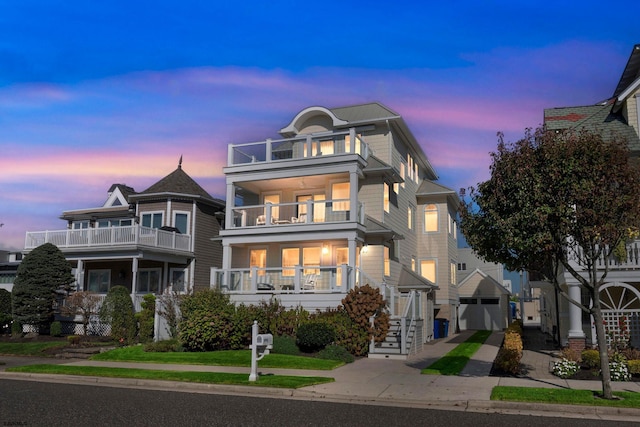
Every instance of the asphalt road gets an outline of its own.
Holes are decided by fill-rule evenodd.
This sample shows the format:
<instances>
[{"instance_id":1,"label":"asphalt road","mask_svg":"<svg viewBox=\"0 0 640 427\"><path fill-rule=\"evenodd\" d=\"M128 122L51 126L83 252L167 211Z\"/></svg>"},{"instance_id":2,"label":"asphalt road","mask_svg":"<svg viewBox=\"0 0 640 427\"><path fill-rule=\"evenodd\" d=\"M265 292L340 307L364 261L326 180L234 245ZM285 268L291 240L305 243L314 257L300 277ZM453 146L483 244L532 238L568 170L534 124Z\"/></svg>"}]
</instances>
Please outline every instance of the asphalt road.
<instances>
[{"instance_id":1,"label":"asphalt road","mask_svg":"<svg viewBox=\"0 0 640 427\"><path fill-rule=\"evenodd\" d=\"M395 407L388 407L293 400L147 390L98 386L74 385L13 380L0 380L0 426L224 426L391 426L454 426L458 427L501 426L541 426L560 425L564 427L581 426L602 426L602 421L593 420L490 414ZM630 423L616 423L616 426L637 425Z\"/></svg>"}]
</instances>

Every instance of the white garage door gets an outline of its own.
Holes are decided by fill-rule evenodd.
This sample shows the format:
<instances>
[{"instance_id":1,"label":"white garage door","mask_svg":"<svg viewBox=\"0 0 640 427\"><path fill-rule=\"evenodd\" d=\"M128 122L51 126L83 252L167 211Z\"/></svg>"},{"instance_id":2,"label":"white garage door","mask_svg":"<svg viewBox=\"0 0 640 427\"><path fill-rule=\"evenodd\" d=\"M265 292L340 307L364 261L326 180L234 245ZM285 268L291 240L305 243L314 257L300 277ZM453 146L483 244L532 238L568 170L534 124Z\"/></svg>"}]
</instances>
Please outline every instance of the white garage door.
<instances>
[{"instance_id":1,"label":"white garage door","mask_svg":"<svg viewBox=\"0 0 640 427\"><path fill-rule=\"evenodd\" d=\"M507 325L503 325L502 312L500 304L500 298L460 298L460 308L459 312L460 320L460 328L470 330L501 330Z\"/></svg>"}]
</instances>

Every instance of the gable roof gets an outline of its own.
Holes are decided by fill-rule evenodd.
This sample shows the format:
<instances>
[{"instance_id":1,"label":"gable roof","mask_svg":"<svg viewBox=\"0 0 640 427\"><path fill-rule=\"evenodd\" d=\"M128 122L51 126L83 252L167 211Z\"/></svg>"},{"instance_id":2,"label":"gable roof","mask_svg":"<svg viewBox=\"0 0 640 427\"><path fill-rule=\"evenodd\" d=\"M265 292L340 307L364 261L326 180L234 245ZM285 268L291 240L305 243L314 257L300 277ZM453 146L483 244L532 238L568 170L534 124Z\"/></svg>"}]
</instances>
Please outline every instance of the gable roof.
<instances>
[{"instance_id":1,"label":"gable roof","mask_svg":"<svg viewBox=\"0 0 640 427\"><path fill-rule=\"evenodd\" d=\"M456 192L452 189L432 181L424 180L419 187L416 192L416 198L427 198L438 195L442 195L446 196L449 201L457 208L459 204L460 200Z\"/></svg>"},{"instance_id":2,"label":"gable roof","mask_svg":"<svg viewBox=\"0 0 640 427\"><path fill-rule=\"evenodd\" d=\"M622 94L635 81L640 77L640 44L636 44L633 48L627 63L616 88L612 97L616 98Z\"/></svg>"},{"instance_id":3,"label":"gable roof","mask_svg":"<svg viewBox=\"0 0 640 427\"><path fill-rule=\"evenodd\" d=\"M502 294L511 295L511 292L493 278L479 269L476 269L472 272L456 286L459 289L465 286L470 282L472 277L479 275L484 279L488 279L490 284L493 284Z\"/></svg>"},{"instance_id":4,"label":"gable roof","mask_svg":"<svg viewBox=\"0 0 640 427\"><path fill-rule=\"evenodd\" d=\"M630 151L636 154L640 154L640 139L634 128L628 124L621 114L613 112L613 99L606 102L594 105L545 109L544 112L544 123L546 128L550 130L561 130L575 128L581 128L601 134L604 140L608 141L617 136L626 138Z\"/></svg>"}]
</instances>

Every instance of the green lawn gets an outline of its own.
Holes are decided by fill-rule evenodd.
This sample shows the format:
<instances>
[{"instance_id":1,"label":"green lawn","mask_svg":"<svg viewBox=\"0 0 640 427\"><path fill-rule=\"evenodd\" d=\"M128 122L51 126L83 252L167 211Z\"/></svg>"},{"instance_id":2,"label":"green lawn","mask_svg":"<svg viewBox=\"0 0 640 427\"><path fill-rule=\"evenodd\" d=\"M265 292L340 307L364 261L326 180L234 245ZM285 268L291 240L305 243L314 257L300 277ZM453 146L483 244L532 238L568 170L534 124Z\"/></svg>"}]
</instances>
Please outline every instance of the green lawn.
<instances>
[{"instance_id":1,"label":"green lawn","mask_svg":"<svg viewBox=\"0 0 640 427\"><path fill-rule=\"evenodd\" d=\"M460 344L440 359L421 371L422 374L439 375L458 375L464 368L471 358L487 339L491 335L492 331L477 331L464 342Z\"/></svg>"},{"instance_id":2,"label":"green lawn","mask_svg":"<svg viewBox=\"0 0 640 427\"><path fill-rule=\"evenodd\" d=\"M72 366L62 365L41 364L17 367L6 369L11 372L57 374L85 376L92 376L116 378L127 378L153 380L162 380L214 384L237 385L246 385L283 388L297 388L319 384L334 382L334 378L320 377L273 375L261 375L256 382L249 382L247 373L227 373L180 371L153 370L125 368L95 367Z\"/></svg>"},{"instance_id":3,"label":"green lawn","mask_svg":"<svg viewBox=\"0 0 640 427\"><path fill-rule=\"evenodd\" d=\"M640 408L640 393L628 392L614 392L613 394L621 399L617 400L607 400L599 397L599 392L586 390L520 387L496 386L493 390L491 396L491 400L511 401L522 402L532 402L560 404L600 406Z\"/></svg>"},{"instance_id":4,"label":"green lawn","mask_svg":"<svg viewBox=\"0 0 640 427\"><path fill-rule=\"evenodd\" d=\"M131 346L116 349L92 356L91 360L104 361L126 361L130 362L188 364L227 366L251 367L251 350L234 350L207 352L145 352L142 346ZM343 365L341 361L280 354L268 354L258 363L261 368L269 368L306 369L323 370L331 370Z\"/></svg>"},{"instance_id":5,"label":"green lawn","mask_svg":"<svg viewBox=\"0 0 640 427\"><path fill-rule=\"evenodd\" d=\"M5 355L30 356L44 356L43 350L55 347L63 347L67 345L67 342L57 341L50 342L32 342L28 343L20 342L4 342L0 343L0 354Z\"/></svg>"}]
</instances>

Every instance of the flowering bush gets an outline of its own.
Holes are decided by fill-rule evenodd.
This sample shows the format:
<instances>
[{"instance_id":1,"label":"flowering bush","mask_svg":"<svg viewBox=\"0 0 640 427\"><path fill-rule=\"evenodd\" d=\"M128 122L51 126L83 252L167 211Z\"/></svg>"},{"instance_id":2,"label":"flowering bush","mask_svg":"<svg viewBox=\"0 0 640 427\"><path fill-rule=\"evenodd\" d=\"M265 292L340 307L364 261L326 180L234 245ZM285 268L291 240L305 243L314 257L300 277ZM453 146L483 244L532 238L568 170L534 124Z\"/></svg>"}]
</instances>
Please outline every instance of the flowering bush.
<instances>
[{"instance_id":1,"label":"flowering bush","mask_svg":"<svg viewBox=\"0 0 640 427\"><path fill-rule=\"evenodd\" d=\"M552 373L557 376L564 379L571 378L577 373L580 368L577 362L573 361L564 358L559 361L554 362L552 369Z\"/></svg>"},{"instance_id":2,"label":"flowering bush","mask_svg":"<svg viewBox=\"0 0 640 427\"><path fill-rule=\"evenodd\" d=\"M609 366L611 378L612 381L630 381L631 377L631 374L627 365L626 362L610 362Z\"/></svg>"}]
</instances>

